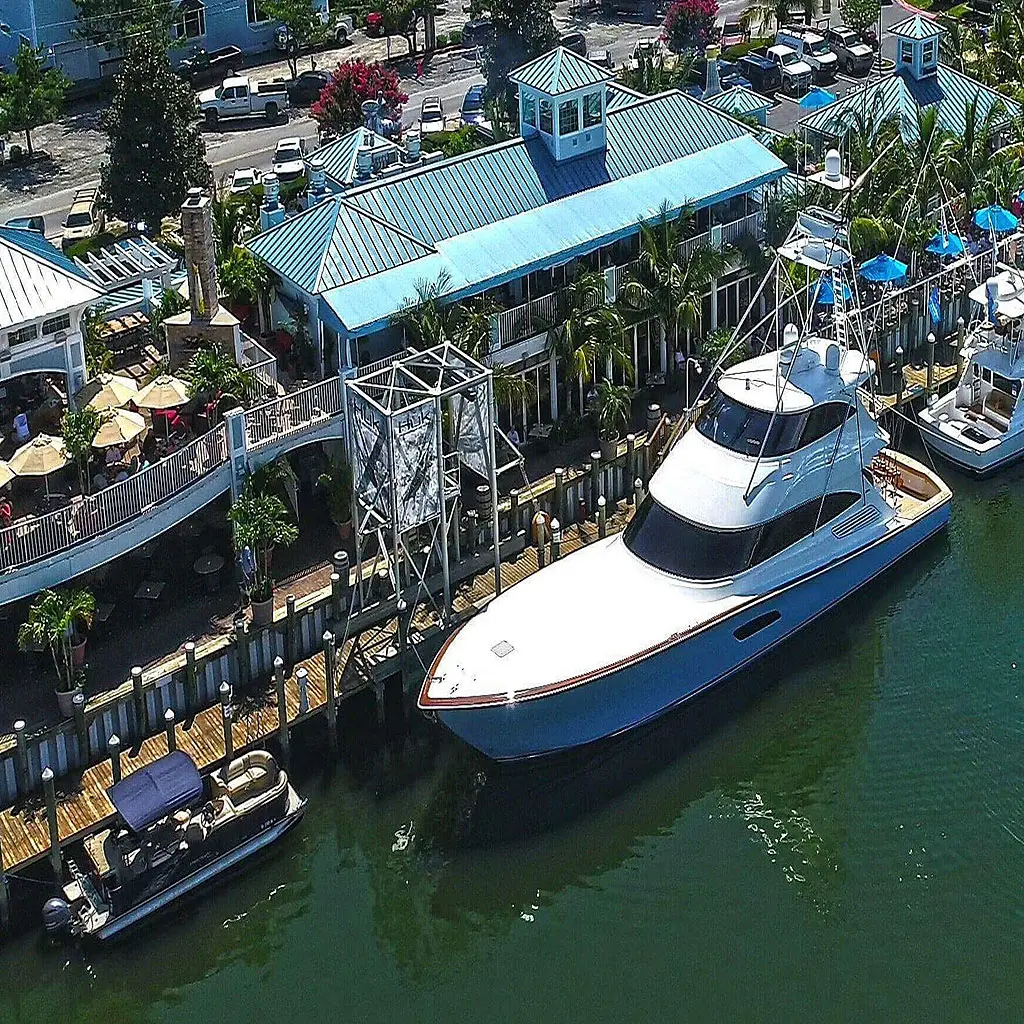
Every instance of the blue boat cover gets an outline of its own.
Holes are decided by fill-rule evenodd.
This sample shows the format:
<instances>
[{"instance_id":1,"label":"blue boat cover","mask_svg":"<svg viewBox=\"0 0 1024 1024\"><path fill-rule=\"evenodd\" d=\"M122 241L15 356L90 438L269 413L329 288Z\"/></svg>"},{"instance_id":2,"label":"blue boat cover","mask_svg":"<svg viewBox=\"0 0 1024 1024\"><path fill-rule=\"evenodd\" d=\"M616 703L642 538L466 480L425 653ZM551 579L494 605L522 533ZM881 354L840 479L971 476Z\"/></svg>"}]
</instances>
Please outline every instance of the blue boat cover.
<instances>
[{"instance_id":1,"label":"blue boat cover","mask_svg":"<svg viewBox=\"0 0 1024 1024\"><path fill-rule=\"evenodd\" d=\"M137 832L198 798L202 793L203 787L201 778L195 764L188 755L180 751L175 751L140 769L108 789L108 795L115 808L131 829Z\"/></svg>"}]
</instances>

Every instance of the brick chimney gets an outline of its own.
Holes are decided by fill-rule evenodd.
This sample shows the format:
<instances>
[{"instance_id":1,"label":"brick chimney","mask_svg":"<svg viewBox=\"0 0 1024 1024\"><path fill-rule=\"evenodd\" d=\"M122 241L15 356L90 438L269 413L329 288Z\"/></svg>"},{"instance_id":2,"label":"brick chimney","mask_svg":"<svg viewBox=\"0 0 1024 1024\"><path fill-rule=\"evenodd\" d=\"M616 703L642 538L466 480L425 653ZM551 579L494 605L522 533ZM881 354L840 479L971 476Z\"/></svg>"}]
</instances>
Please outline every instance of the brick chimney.
<instances>
[{"instance_id":1,"label":"brick chimney","mask_svg":"<svg viewBox=\"0 0 1024 1024\"><path fill-rule=\"evenodd\" d=\"M181 226L185 249L192 317L196 320L214 320L219 309L216 253L213 230L213 218L212 199L199 188L191 188L180 210Z\"/></svg>"}]
</instances>

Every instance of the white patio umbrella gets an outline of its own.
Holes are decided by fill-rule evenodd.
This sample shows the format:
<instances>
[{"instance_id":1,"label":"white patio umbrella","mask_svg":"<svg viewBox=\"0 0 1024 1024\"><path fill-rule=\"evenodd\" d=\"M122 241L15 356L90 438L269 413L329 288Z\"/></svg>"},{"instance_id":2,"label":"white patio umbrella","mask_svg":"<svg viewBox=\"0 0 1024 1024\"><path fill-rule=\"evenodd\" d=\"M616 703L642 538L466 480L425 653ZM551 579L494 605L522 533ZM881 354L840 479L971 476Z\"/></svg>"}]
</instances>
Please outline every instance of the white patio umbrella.
<instances>
[{"instance_id":1,"label":"white patio umbrella","mask_svg":"<svg viewBox=\"0 0 1024 1024\"><path fill-rule=\"evenodd\" d=\"M14 478L15 474L11 469L7 462L0 460L0 488L4 487Z\"/></svg>"},{"instance_id":2,"label":"white patio umbrella","mask_svg":"<svg viewBox=\"0 0 1024 1024\"><path fill-rule=\"evenodd\" d=\"M133 403L139 408L154 409L163 409L176 408L186 404L189 400L188 384L178 378L171 375L164 374L157 377L149 384L140 389L132 399Z\"/></svg>"},{"instance_id":3,"label":"white patio umbrella","mask_svg":"<svg viewBox=\"0 0 1024 1024\"><path fill-rule=\"evenodd\" d=\"M135 399L140 389L134 380L127 376L108 373L101 373L83 387L76 396L78 403L100 411L120 407Z\"/></svg>"},{"instance_id":4,"label":"white patio umbrella","mask_svg":"<svg viewBox=\"0 0 1024 1024\"><path fill-rule=\"evenodd\" d=\"M116 445L125 445L130 443L140 436L147 429L145 419L140 414L124 409L117 409L109 412L99 429L92 443L93 448L103 449Z\"/></svg>"},{"instance_id":5,"label":"white patio umbrella","mask_svg":"<svg viewBox=\"0 0 1024 1024\"><path fill-rule=\"evenodd\" d=\"M65 452L63 439L45 434L40 434L19 448L8 462L9 468L15 474L22 477L43 477L48 496L48 475L66 466L70 460Z\"/></svg>"}]
</instances>

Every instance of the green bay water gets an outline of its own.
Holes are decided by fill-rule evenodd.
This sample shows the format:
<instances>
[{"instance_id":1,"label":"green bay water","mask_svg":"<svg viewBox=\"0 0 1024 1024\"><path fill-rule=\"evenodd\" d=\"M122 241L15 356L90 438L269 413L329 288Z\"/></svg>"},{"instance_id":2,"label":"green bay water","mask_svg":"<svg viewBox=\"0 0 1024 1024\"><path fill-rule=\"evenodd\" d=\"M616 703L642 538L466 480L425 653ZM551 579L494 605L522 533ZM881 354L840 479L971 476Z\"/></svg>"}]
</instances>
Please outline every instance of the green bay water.
<instances>
[{"instance_id":1,"label":"green bay water","mask_svg":"<svg viewBox=\"0 0 1024 1024\"><path fill-rule=\"evenodd\" d=\"M108 952L49 947L35 934L0 948L0 1020L23 1022L189 1021L199 1024L304 1020L394 1021L858 1020L959 1021L1021 1019L1024 940L1024 674L1022 550L1024 535L1024 469L978 484L942 468L956 492L951 530L756 667L641 734L541 767L497 769L448 738L415 778L379 800L371 783L344 764L329 774L303 764L301 787L310 800L305 822L273 854L182 911Z\"/></svg>"}]
</instances>

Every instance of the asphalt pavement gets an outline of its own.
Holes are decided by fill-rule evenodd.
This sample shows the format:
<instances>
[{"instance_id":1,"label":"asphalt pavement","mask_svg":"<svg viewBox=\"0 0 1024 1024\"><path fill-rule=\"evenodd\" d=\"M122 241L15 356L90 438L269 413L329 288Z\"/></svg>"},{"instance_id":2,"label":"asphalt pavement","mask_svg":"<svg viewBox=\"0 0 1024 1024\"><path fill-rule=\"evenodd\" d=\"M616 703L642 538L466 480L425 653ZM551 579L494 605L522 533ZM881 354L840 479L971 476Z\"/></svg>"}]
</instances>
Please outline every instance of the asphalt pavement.
<instances>
[{"instance_id":1,"label":"asphalt pavement","mask_svg":"<svg viewBox=\"0 0 1024 1024\"><path fill-rule=\"evenodd\" d=\"M98 183L106 139L99 127L99 108L81 110L35 132L35 145L52 153L55 159L49 169L36 167L20 172L20 178L8 169L0 183L0 218L43 216L48 237L59 236L63 219L78 188ZM245 167L270 168L274 149L281 138L297 136L315 144L318 128L305 109L293 109L288 119L270 126L256 121L236 123L205 134L208 160L218 181ZM403 111L403 123L414 124L426 96L439 96L447 116L456 116L467 88L483 81L471 50L436 53L419 77L414 74L401 80L410 97ZM630 55L637 40L658 34L660 27L589 12L571 14L565 0L555 7L555 19L560 31L583 31L591 50L608 49L618 66ZM378 57L384 42L360 37L349 48L316 56L320 68L350 56ZM769 124L786 131L805 113L794 103L784 99L772 114ZM287 76L287 66L279 60L246 70L252 77L264 80ZM724 0L720 7L719 20L737 18L751 0ZM883 24L887 27L907 14L897 3L883 7ZM857 83L839 81L841 91Z\"/></svg>"}]
</instances>

